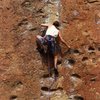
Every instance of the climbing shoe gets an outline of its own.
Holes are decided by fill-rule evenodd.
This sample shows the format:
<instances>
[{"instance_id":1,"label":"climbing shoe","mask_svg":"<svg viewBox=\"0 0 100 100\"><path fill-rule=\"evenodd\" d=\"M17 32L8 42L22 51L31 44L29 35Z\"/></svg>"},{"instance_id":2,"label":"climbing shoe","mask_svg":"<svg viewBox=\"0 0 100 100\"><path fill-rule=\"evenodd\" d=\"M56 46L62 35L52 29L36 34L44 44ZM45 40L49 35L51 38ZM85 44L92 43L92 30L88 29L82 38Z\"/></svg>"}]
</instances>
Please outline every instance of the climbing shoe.
<instances>
[{"instance_id":1,"label":"climbing shoe","mask_svg":"<svg viewBox=\"0 0 100 100\"><path fill-rule=\"evenodd\" d=\"M55 77L58 77L59 75L59 73L57 69L55 67L54 69L54 73Z\"/></svg>"}]
</instances>

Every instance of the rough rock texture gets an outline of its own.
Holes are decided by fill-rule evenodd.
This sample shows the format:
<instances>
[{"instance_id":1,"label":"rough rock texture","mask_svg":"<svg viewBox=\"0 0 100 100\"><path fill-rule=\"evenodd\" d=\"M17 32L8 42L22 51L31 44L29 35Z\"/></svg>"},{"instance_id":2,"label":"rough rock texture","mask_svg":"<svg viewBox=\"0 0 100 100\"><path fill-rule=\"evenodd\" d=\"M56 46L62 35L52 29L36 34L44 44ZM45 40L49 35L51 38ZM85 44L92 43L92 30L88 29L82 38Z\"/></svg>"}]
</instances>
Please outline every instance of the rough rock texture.
<instances>
[{"instance_id":1,"label":"rough rock texture","mask_svg":"<svg viewBox=\"0 0 100 100\"><path fill-rule=\"evenodd\" d=\"M41 0L0 0L0 100L33 100L38 99L40 95L40 91L39 78L40 73L39 69L41 65L41 61L38 59L40 58L36 50L35 43L35 37L39 32L39 25L42 21L44 16L42 9L42 8L44 5L45 4L39 1Z\"/></svg>"},{"instance_id":2,"label":"rough rock texture","mask_svg":"<svg viewBox=\"0 0 100 100\"><path fill-rule=\"evenodd\" d=\"M49 6L50 10L53 6L53 0L0 0L0 100L68 100L100 100L100 66L99 68L100 60L100 4L100 0L61 0L61 5L60 14L56 13L57 18L61 16L60 20L62 23L62 34L67 43L71 46L71 49L67 51L65 47L62 45L64 53L64 58L63 56L62 63L58 66L59 72L59 77L55 83L54 81L54 77L48 77L42 74L48 71L46 69L42 63L41 58L39 54L36 49L35 38L37 34L40 34L40 23L45 22L43 21L48 21L47 16L48 11L44 12L44 8ZM57 12L56 6L52 9ZM49 12L48 16L51 17Z\"/></svg>"},{"instance_id":3,"label":"rough rock texture","mask_svg":"<svg viewBox=\"0 0 100 100\"><path fill-rule=\"evenodd\" d=\"M63 27L62 33L64 37L73 50L70 50L70 53L67 53L66 51L66 55L64 61L65 65L64 63L62 66L66 66L61 70L63 71L62 73L64 76L65 77L64 82L64 88L67 92L67 94L72 95L76 94L81 95L84 99L85 100L99 100L100 98L100 65L99 67L100 61L100 49L99 51L100 45L100 1L98 0L62 0L62 15L61 19ZM77 79L78 77L78 81ZM81 100L80 98L79 100ZM65 48L64 49L65 51ZM79 81L80 80L82 81ZM79 83L81 84L78 84Z\"/></svg>"}]
</instances>

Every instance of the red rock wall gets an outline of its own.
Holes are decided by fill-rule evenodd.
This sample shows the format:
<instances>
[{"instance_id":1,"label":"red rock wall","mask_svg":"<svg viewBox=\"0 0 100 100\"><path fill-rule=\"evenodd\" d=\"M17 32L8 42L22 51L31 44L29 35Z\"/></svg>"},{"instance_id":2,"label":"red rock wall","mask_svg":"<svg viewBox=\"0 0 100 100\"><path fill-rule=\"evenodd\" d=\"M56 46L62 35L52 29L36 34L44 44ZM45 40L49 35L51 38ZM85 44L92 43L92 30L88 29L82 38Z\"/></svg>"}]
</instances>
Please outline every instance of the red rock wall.
<instances>
[{"instance_id":1,"label":"red rock wall","mask_svg":"<svg viewBox=\"0 0 100 100\"><path fill-rule=\"evenodd\" d=\"M100 1L98 0L60 0L62 1L61 18L62 25L63 27L62 32L63 36L68 44L73 48L79 50L80 52L79 54L74 52L75 53L68 54L64 57L67 59L71 59L70 58L77 62L74 62L76 63L72 65L73 67L72 69L68 68L63 68L62 73L65 79L63 84L64 86L65 91L66 89L67 94L72 94L70 93L77 95L75 94L81 95L84 99L85 100L99 100L100 98L100 84L99 78L100 76L100 66L99 68L100 60L99 61L100 53L100 31ZM74 87L75 85L71 80L71 74L72 76L74 72L75 75L79 75L81 77L82 83L78 84L78 86ZM92 50L90 50L91 48L92 46ZM94 58L95 60L95 61L93 60ZM66 65L61 65L64 66ZM67 67L69 66L68 64ZM95 80L90 80L93 79ZM80 98L79 100L81 100ZM85 58L87 59L84 59Z\"/></svg>"},{"instance_id":2,"label":"red rock wall","mask_svg":"<svg viewBox=\"0 0 100 100\"><path fill-rule=\"evenodd\" d=\"M73 0L75 1L69 0L62 0L62 13L61 11L62 15L61 20L62 20L62 24L64 27L63 33L67 36L65 36L67 41L71 41L68 43L71 45L76 45L76 46L83 43L87 43L91 41L91 40L88 39L93 39L95 43L96 42L100 42L100 28L99 30L100 26L100 12L99 14L100 5L99 7L100 2L96 0Z\"/></svg>"},{"instance_id":3,"label":"red rock wall","mask_svg":"<svg viewBox=\"0 0 100 100\"><path fill-rule=\"evenodd\" d=\"M40 30L39 24L43 22L44 18L46 18L43 8L44 8L44 3L40 0L1 0L0 3L0 100L16 100L14 99L23 100L40 100L41 89L40 84L40 78L42 73L44 73L43 65L42 65L40 56L36 49L35 40L36 35L39 34ZM61 16L61 20L63 28L62 30L62 34L65 39L70 46L76 50L75 52L70 54L66 55L62 61L66 61L66 59L70 58L75 60L75 64L74 64L72 69L68 68L65 68L64 62L62 62L62 70L59 74L64 76L63 85L63 89L67 91L65 92L70 95L70 92L73 92L73 87L70 78L73 73L75 73L74 75L78 76L78 74L81 78L80 79L81 83L77 88L77 85L74 89L75 89L75 94L76 92L82 96L86 100L99 100L100 98L100 84L99 80L100 74L100 69L99 65L100 61L99 57L100 53L100 34L99 36L100 29L99 31L100 25L100 15L99 11L100 7L99 6L100 2L98 2L95 0L61 0L62 1ZM79 53L76 53L78 49ZM66 65L67 67L70 65ZM92 52L91 50L92 47Z\"/></svg>"},{"instance_id":4,"label":"red rock wall","mask_svg":"<svg viewBox=\"0 0 100 100\"><path fill-rule=\"evenodd\" d=\"M0 3L0 100L14 100L18 98L18 99L23 100L32 100L35 98L37 98L38 99L40 95L40 90L39 81L38 76L39 78L39 69L41 65L41 60L39 63L39 57L36 50L35 43L35 35L39 33L38 28L39 30L39 25L41 22L43 15L42 7L45 5L38 0L1 0Z\"/></svg>"}]
</instances>

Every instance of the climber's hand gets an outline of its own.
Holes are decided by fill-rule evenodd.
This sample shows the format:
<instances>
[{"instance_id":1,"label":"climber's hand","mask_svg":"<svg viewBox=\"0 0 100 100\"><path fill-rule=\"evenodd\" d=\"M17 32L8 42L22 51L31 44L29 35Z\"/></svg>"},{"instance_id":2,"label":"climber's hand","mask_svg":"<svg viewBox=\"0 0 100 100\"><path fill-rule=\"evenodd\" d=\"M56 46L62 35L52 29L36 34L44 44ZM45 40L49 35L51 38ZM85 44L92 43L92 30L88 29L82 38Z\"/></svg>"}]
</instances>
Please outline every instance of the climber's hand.
<instances>
[{"instance_id":1,"label":"climber's hand","mask_svg":"<svg viewBox=\"0 0 100 100\"><path fill-rule=\"evenodd\" d=\"M70 47L71 46L67 45L67 43L65 44L68 49L70 49Z\"/></svg>"}]
</instances>

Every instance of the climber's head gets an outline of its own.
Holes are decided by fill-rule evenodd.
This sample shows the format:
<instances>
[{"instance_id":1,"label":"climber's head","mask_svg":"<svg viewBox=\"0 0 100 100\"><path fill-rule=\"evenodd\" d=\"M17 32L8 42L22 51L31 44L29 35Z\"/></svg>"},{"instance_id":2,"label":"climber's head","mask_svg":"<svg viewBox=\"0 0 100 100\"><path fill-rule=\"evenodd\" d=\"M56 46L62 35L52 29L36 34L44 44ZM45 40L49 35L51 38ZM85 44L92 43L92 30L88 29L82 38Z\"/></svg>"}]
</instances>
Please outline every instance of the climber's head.
<instances>
[{"instance_id":1,"label":"climber's head","mask_svg":"<svg viewBox=\"0 0 100 100\"><path fill-rule=\"evenodd\" d=\"M56 28L60 27L61 26L59 21L54 21L53 24Z\"/></svg>"}]
</instances>

